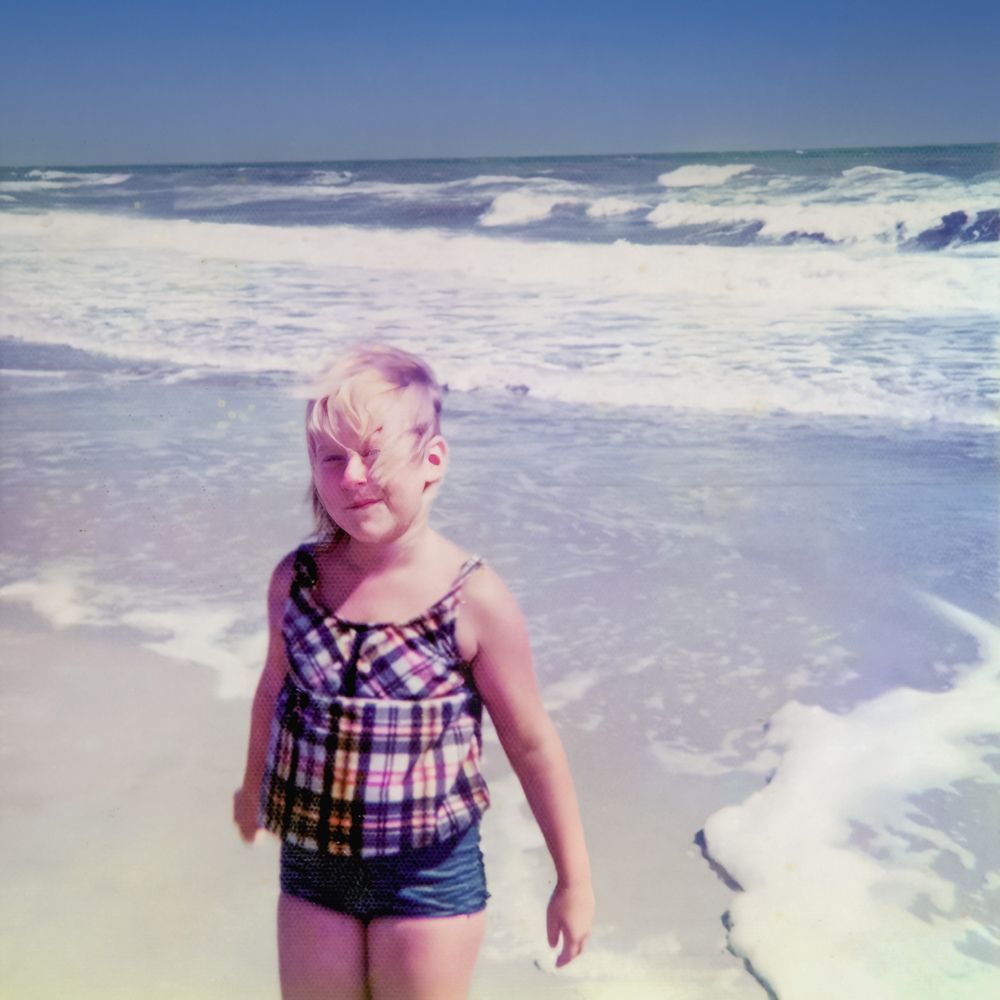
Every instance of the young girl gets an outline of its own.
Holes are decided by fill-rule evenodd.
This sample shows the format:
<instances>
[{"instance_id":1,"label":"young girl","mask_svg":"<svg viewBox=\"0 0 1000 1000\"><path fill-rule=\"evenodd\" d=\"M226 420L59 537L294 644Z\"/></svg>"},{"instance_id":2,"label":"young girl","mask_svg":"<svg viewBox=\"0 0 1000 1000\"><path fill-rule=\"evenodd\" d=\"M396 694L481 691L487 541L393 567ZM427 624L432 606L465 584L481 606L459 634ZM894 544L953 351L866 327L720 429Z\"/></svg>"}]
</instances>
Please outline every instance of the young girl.
<instances>
[{"instance_id":1,"label":"young girl","mask_svg":"<svg viewBox=\"0 0 1000 1000\"><path fill-rule=\"evenodd\" d=\"M490 800L480 769L482 705L486 706L547 843L557 874L546 916L549 945L562 944L557 966L581 953L595 912L589 862L570 772L561 743L540 699L524 619L513 597L495 572L429 527L428 513L448 465L448 449L438 427L442 393L427 365L400 349L358 348L325 373L307 407L306 424L318 538L285 557L273 573L269 592L270 646L253 704L246 772L234 801L234 817L244 840L251 842L262 826L283 838L278 911L279 970L284 1000L304 998L465 998L485 926L486 885L477 825Z\"/></svg>"}]
</instances>

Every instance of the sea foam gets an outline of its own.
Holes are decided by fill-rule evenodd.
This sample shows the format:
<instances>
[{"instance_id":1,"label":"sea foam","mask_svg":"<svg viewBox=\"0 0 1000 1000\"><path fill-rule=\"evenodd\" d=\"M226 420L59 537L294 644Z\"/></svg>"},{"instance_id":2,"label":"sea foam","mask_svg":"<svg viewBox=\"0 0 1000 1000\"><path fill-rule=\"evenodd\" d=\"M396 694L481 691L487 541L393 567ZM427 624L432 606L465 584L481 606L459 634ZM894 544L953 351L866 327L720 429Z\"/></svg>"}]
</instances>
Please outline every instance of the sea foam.
<instances>
[{"instance_id":1,"label":"sea foam","mask_svg":"<svg viewBox=\"0 0 1000 1000\"><path fill-rule=\"evenodd\" d=\"M842 715L792 701L772 717L767 744L783 753L773 780L744 803L715 812L704 827L709 855L744 889L734 898L730 912L730 946L782 1000L883 1000L887 998L980 1000L1000 986L1000 931L973 917L976 910L997 913L1000 893L976 859L996 832L982 803L996 800L999 781L996 766L997 721L1000 717L1000 628L942 601L926 599L951 624L978 639L982 660L963 669L944 693L896 688ZM942 824L923 820L916 796L948 788L954 797L963 787L974 801Z\"/></svg>"},{"instance_id":2,"label":"sea foam","mask_svg":"<svg viewBox=\"0 0 1000 1000\"><path fill-rule=\"evenodd\" d=\"M588 404L668 406L705 411L859 416L996 426L996 382L981 346L986 320L1000 311L994 259L946 254L903 254L800 246L757 249L531 241L421 229L390 231L353 227L290 227L124 218L95 214L53 212L0 216L3 267L9 278L0 294L0 320L22 340L62 344L148 364L242 372L309 370L337 336L389 336L419 352L432 343L441 376L455 389L505 392L508 385L541 397ZM938 318L966 317L961 337L923 336L911 321ZM870 349L858 351L841 346L847 323L876 319L885 326L865 335ZM958 362L964 365L960 380L951 375Z\"/></svg>"}]
</instances>

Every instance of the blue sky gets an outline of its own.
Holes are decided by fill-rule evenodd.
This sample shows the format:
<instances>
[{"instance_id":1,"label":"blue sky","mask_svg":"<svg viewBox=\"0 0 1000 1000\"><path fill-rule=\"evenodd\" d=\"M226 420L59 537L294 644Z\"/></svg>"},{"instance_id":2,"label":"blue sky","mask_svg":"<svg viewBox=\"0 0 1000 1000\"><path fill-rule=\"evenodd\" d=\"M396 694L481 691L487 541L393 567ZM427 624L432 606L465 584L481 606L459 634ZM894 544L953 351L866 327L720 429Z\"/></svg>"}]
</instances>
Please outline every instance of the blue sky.
<instances>
[{"instance_id":1,"label":"blue sky","mask_svg":"<svg viewBox=\"0 0 1000 1000\"><path fill-rule=\"evenodd\" d=\"M1000 3L975 0L940 2L789 0L617 2L482 2L290 0L56 3L39 0L6 10L0 31L0 164L38 165L658 152L996 141L1000 136Z\"/></svg>"}]
</instances>

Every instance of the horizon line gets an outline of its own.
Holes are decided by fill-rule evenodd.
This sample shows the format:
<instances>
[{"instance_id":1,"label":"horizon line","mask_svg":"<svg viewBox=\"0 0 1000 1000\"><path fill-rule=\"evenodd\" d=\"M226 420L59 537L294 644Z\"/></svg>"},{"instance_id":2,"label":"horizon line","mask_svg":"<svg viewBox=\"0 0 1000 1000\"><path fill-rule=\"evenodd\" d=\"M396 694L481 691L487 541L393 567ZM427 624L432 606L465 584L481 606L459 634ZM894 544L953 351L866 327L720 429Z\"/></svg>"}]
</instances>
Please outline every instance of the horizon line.
<instances>
[{"instance_id":1,"label":"horizon line","mask_svg":"<svg viewBox=\"0 0 1000 1000\"><path fill-rule=\"evenodd\" d=\"M499 154L479 154L456 156L441 156L332 157L315 159L207 160L98 161L85 163L56 162L0 163L0 169L118 168L123 167L262 166L285 164L364 163L425 163L488 160L523 161L527 160L592 159L607 157L651 158L661 156L711 156L791 153L799 155L853 152L865 150L876 151L1000 146L1000 139L958 142L931 142L904 144L874 145L820 146L730 149L710 149L636 152L627 150L623 151L577 153Z\"/></svg>"}]
</instances>

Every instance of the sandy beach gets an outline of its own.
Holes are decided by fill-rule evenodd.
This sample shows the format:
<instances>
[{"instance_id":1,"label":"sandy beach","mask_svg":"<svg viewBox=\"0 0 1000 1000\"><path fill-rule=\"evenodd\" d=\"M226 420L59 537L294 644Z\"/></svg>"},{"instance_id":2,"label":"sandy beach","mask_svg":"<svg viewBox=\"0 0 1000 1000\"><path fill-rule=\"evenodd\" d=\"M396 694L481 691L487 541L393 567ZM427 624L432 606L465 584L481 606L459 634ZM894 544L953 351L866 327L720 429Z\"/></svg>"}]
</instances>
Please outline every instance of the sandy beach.
<instances>
[{"instance_id":1,"label":"sandy beach","mask_svg":"<svg viewBox=\"0 0 1000 1000\"><path fill-rule=\"evenodd\" d=\"M735 897L704 861L694 839L710 816L760 790L781 754L764 745L764 722L791 697L844 711L902 683L940 691L961 663L976 659L975 641L922 609L913 592L923 587L982 610L990 604L991 553L983 548L996 489L992 458L977 435L943 432L891 443L829 432L806 443L780 421L650 421L643 413L591 415L519 400L499 404L453 393L446 402L454 468L436 512L440 528L490 559L520 597L531 625L545 700L561 731L578 778L601 915L588 955L556 975L544 941L543 912L552 877L546 853L494 735L487 731L487 769L495 801L483 824L491 892L490 924L472 995L483 1000L508 995L513 982L525 997L756 997L763 990L728 950L723 918ZM298 401L265 386L229 385L225 398L248 416L240 431L205 438L203 418L222 397L218 384L193 382L174 392L169 418L136 423L124 434L119 415L149 403L153 389L140 379L116 387L21 385L7 380L4 413L11 431L52 408L85 414L90 449L74 449L79 423L7 436L9 548L21 550L19 579L0 589L4 639L4 847L11 873L3 907L5 990L19 997L75 996L264 997L276 995L277 842L265 834L252 849L241 844L230 819L230 796L241 775L249 702L263 647L261 592L267 566L306 528L302 465L270 443L297 439ZM151 456L164 482L190 474L193 453L205 468L181 494L166 492L158 519L144 524L141 557L128 544L150 501ZM920 548L905 544L913 523L947 507L955 561L941 559L926 528ZM978 837L984 864L989 825L980 802L969 802L970 843ZM80 499L57 518L46 516L69 483ZM259 470L248 497L241 470L252 461ZM776 441L797 451L774 458ZM961 461L961 484L949 479Z\"/></svg>"}]
</instances>

